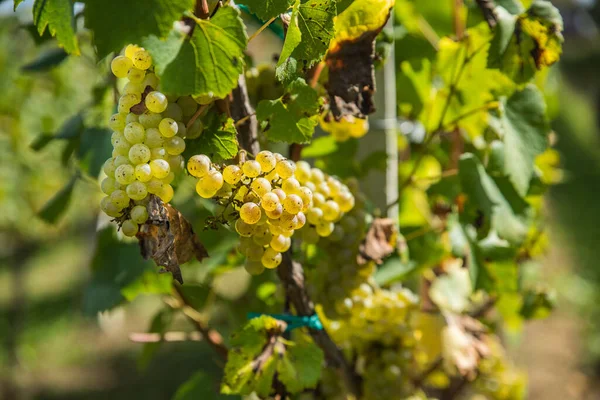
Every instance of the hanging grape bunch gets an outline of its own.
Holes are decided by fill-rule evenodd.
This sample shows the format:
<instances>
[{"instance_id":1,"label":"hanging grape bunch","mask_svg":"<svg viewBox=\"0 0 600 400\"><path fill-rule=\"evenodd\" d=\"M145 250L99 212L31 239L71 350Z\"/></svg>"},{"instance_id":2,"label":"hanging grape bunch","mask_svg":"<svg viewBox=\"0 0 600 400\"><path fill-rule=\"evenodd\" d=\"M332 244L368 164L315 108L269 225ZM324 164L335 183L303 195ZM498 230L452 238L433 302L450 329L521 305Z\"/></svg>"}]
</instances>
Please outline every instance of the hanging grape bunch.
<instances>
[{"instance_id":1,"label":"hanging grape bunch","mask_svg":"<svg viewBox=\"0 0 600 400\"><path fill-rule=\"evenodd\" d=\"M203 127L199 119L191 121L192 116L196 113L199 104L190 97L171 98L159 91L160 85L159 78L154 74L151 55L144 49L134 45L128 45L123 54L114 58L111 64L111 70L117 78L127 79L118 102L117 113L112 116L108 125L113 131L111 142L113 146L112 157L105 162L103 169L107 176L101 183L101 189L106 195L101 202L101 207L104 212L118 221L125 235L134 236L138 231L139 225L144 223L148 216L146 205L149 194L154 194L166 203L170 202L174 194L172 184L176 173L182 169L183 161L181 154L185 149L185 138L195 138L201 134Z\"/></svg>"},{"instance_id":2,"label":"hanging grape bunch","mask_svg":"<svg viewBox=\"0 0 600 400\"><path fill-rule=\"evenodd\" d=\"M311 232L307 235L315 238L331 236L335 229L335 225L354 205L354 198L348 187L335 178L330 176L302 161L295 163L279 154L261 150L254 160L243 161L238 165L219 166L213 163L207 155L196 155L190 158L187 165L189 173L198 179L196 190L201 197L216 200L220 207L216 217L209 224L232 224L241 237L239 250L247 259L245 267L250 274L260 274L265 268L274 269L282 262L282 253L289 249L294 232L306 226Z\"/></svg>"}]
</instances>

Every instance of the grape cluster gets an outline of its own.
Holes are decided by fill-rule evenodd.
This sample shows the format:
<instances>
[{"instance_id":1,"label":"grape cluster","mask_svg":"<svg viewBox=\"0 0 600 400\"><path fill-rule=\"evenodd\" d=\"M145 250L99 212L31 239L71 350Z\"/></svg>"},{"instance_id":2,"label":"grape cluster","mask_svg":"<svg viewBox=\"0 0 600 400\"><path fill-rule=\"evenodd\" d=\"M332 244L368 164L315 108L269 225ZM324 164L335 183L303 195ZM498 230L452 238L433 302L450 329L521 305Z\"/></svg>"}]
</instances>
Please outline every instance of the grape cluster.
<instances>
[{"instance_id":1,"label":"grape cluster","mask_svg":"<svg viewBox=\"0 0 600 400\"><path fill-rule=\"evenodd\" d=\"M135 207L144 205L149 194L154 194L166 203L172 199L174 192L172 185L176 173L182 169L183 161L182 154L186 147L185 139L198 137L204 128L198 118L188 127L186 125L197 111L199 104L189 96L176 98L169 97L159 91L160 80L153 71L152 58L146 50L135 45L127 45L123 54L114 58L111 64L111 70L116 77L126 80L119 99L116 113L110 119L108 125L113 131L111 138L113 148L112 157L105 162L103 169L107 176L101 183L101 189L106 195L101 202L101 209L108 215L119 220L123 233L128 236L134 236L147 218L147 214Z\"/></svg>"},{"instance_id":2,"label":"grape cluster","mask_svg":"<svg viewBox=\"0 0 600 400\"><path fill-rule=\"evenodd\" d=\"M247 259L245 266L247 271L252 274L259 274L266 268L276 268L282 261L282 254L291 247L291 238L295 231L305 227L314 242L318 241L319 237L327 237L335 232L336 224L354 205L354 198L347 186L330 176L302 161L295 163L279 154L261 150L254 160L248 160L236 165L219 166L211 162L210 158L205 155L198 155L191 157L187 164L188 172L198 179L195 191L203 198L215 198L220 205L219 216L215 222L227 224L233 223L241 238L239 250Z\"/></svg>"},{"instance_id":3,"label":"grape cluster","mask_svg":"<svg viewBox=\"0 0 600 400\"><path fill-rule=\"evenodd\" d=\"M344 116L339 120L335 120L331 115L325 114L320 121L320 125L323 130L328 133L338 142L344 142L351 138L361 138L369 131L369 124L367 120L353 117L354 116Z\"/></svg>"}]
</instances>

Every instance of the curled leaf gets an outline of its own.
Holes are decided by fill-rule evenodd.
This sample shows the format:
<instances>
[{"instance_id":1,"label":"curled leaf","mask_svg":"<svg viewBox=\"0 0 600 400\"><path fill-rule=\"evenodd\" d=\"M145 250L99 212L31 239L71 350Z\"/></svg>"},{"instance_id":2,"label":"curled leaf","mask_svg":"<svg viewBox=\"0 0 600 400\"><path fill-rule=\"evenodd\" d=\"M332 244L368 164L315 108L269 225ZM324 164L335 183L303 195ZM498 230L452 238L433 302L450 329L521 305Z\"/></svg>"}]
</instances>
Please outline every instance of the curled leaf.
<instances>
[{"instance_id":1,"label":"curled leaf","mask_svg":"<svg viewBox=\"0 0 600 400\"><path fill-rule=\"evenodd\" d=\"M457 372L461 375L466 377L473 378L476 374L480 361L490 355L490 349L487 343L486 330L485 326L475 319L467 316L451 315L446 316L447 326L442 329L443 355L445 368L451 372Z\"/></svg>"},{"instance_id":2,"label":"curled leaf","mask_svg":"<svg viewBox=\"0 0 600 400\"><path fill-rule=\"evenodd\" d=\"M357 261L359 265L363 265L371 261L381 264L384 258L392 254L398 247L398 241L399 237L395 222L391 219L385 218L379 218L374 220L365 238L359 247L359 253L357 257Z\"/></svg>"}]
</instances>

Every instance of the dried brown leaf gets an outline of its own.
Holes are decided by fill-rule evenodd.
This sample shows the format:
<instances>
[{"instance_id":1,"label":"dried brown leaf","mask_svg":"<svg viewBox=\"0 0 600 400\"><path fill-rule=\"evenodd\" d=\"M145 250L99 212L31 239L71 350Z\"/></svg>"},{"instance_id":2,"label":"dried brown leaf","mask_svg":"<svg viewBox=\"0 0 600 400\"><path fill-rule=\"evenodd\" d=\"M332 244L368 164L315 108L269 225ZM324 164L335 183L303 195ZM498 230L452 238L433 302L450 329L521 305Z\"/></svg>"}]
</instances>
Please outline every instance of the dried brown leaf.
<instances>
[{"instance_id":1,"label":"dried brown leaf","mask_svg":"<svg viewBox=\"0 0 600 400\"><path fill-rule=\"evenodd\" d=\"M398 241L399 237L396 225L392 219L386 218L376 218L373 222L365 238L359 247L359 252L357 258L358 265L363 265L371 261L381 264L385 258L395 252L399 245Z\"/></svg>"},{"instance_id":2,"label":"dried brown leaf","mask_svg":"<svg viewBox=\"0 0 600 400\"><path fill-rule=\"evenodd\" d=\"M194 258L201 260L208 257L208 253L194 232L190 223L184 218L182 214L170 205L162 202L159 197L151 195L148 207L149 218L146 223L141 226L137 236L140 246L142 256L146 259L152 258L157 264L170 272L177 281L183 283L180 266Z\"/></svg>"},{"instance_id":3,"label":"dried brown leaf","mask_svg":"<svg viewBox=\"0 0 600 400\"><path fill-rule=\"evenodd\" d=\"M448 368L455 369L462 375L470 379L475 377L477 370L482 359L490 356L491 352L489 345L489 338L486 327L477 320L469 316L448 314L446 318L448 324L443 333L444 341L444 360Z\"/></svg>"}]
</instances>

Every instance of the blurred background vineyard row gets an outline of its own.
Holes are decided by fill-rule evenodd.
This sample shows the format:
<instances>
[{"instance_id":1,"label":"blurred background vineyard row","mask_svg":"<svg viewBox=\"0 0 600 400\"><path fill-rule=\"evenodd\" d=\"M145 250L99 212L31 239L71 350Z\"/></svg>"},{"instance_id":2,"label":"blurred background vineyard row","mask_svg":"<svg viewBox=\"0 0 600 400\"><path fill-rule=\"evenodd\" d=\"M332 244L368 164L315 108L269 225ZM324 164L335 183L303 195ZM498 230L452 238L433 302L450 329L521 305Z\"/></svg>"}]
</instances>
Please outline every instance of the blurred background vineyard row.
<instances>
[{"instance_id":1,"label":"blurred background vineyard row","mask_svg":"<svg viewBox=\"0 0 600 400\"><path fill-rule=\"evenodd\" d=\"M74 166L60 164L66 143L55 139L40 153L30 147L39 134L56 132L66 120L83 109L86 125L103 128L113 100L110 92L94 91L106 78L106 64L97 65L88 37L82 36L82 57L67 57L51 70L32 63L42 53L60 58L53 41L41 42L30 26L30 1L20 6L17 14L12 14L12 1L0 1L0 340L0 396L7 398L58 399L159 399L170 398L175 389L199 368L218 374L210 350L201 342L174 343L163 347L145 369L139 369L141 345L129 343L128 332L146 332L149 319L161 304L159 298L139 297L132 305L97 318L83 315L84 290L90 279L89 265L94 249L100 191L94 181L83 178L77 184L67 213L56 226L47 224L36 216L37 211L72 178ZM516 361L530 374L530 399L600 399L600 385L594 383L600 375L600 299L600 138L598 111L600 100L600 5L591 0L554 0L565 20L565 44L562 62L550 70L548 100L564 172L564 182L552 188L547 200L550 211L550 250L538 269L540 279L558 293L558 310L548 319L529 324L521 333L510 331L505 335ZM257 295L248 275L231 269L213 284L212 295L233 302L246 302ZM440 37L452 32L451 1L414 1L419 12ZM435 55L414 53L426 39L397 25L396 30L396 62ZM275 34L262 35L252 42L253 56L268 63L280 44ZM268 302L273 286L263 285L257 301ZM184 267L203 275L203 269L196 264ZM176 322L174 328L186 329L184 320ZM223 319L237 320L239 315L223 315ZM404 94L401 80L398 85L399 96Z\"/></svg>"}]
</instances>

